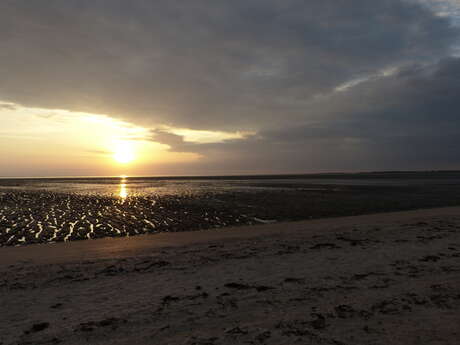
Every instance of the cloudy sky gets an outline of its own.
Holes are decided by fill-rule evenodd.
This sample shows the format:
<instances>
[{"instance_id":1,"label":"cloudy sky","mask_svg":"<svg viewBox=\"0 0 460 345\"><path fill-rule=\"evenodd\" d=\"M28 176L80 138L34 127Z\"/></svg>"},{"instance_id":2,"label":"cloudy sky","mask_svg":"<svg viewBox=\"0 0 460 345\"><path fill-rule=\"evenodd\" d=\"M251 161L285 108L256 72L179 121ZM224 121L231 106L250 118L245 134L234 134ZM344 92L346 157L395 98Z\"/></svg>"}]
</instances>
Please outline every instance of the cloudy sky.
<instances>
[{"instance_id":1,"label":"cloudy sky","mask_svg":"<svg viewBox=\"0 0 460 345\"><path fill-rule=\"evenodd\" d=\"M314 1L292 0L156 0L49 0L45 1L2 0L0 6L0 176L186 175L293 173L334 171L460 169L460 0L330 0Z\"/></svg>"}]
</instances>

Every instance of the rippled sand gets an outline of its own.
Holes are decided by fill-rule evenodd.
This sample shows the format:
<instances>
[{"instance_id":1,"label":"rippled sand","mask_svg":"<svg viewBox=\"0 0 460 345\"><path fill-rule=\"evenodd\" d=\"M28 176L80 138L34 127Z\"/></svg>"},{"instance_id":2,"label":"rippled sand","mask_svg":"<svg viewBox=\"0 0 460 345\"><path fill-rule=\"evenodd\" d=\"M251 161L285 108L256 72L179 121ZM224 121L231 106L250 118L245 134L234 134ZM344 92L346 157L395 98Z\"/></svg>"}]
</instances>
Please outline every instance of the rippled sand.
<instances>
[{"instance_id":1,"label":"rippled sand","mask_svg":"<svg viewBox=\"0 0 460 345\"><path fill-rule=\"evenodd\" d=\"M127 179L103 181L90 179L83 181L73 179L57 182L38 180L8 180L0 182L0 246L9 246L91 239L105 237L123 237L149 233L188 231L225 227L235 225L259 224L336 216L364 214L420 208L460 205L460 182L437 178L425 184L418 179L393 181L393 185L379 179L372 185L335 185L307 184L301 180L289 179L285 180L187 181L141 181Z\"/></svg>"},{"instance_id":2,"label":"rippled sand","mask_svg":"<svg viewBox=\"0 0 460 345\"><path fill-rule=\"evenodd\" d=\"M255 221L219 203L213 195L201 195L199 199L192 196L177 195L173 196L163 195L137 196L129 197L82 195L70 193L56 193L47 191L27 192L15 191L0 194L0 246L39 243L45 243L106 237L119 237L150 233L192 230L223 227L228 225L251 224Z\"/></svg>"}]
</instances>

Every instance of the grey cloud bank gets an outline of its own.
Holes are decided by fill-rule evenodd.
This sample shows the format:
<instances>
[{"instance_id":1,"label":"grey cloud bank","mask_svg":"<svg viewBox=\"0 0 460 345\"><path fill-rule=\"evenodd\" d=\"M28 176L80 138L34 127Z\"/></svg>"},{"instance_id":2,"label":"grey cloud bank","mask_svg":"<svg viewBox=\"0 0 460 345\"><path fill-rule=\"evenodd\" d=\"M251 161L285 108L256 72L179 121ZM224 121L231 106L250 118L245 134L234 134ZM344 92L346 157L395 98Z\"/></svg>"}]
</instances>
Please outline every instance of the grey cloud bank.
<instances>
[{"instance_id":1,"label":"grey cloud bank","mask_svg":"<svg viewBox=\"0 0 460 345\"><path fill-rule=\"evenodd\" d=\"M458 29L451 25L448 17L441 17L416 1L390 0L256 1L85 1L56 1L36 2L17 0L0 3L0 92L1 100L34 106L103 113L151 128L164 124L203 130L251 130L259 133L251 138L218 144L191 144L174 135L156 131L151 139L171 145L171 150L197 152L204 156L200 162L175 168L199 173L235 171L242 172L289 172L329 170L404 169L460 168L459 106L460 60L450 55L458 42ZM341 93L335 91L337 87L358 78L365 80ZM394 73L381 74L393 67Z\"/></svg>"}]
</instances>

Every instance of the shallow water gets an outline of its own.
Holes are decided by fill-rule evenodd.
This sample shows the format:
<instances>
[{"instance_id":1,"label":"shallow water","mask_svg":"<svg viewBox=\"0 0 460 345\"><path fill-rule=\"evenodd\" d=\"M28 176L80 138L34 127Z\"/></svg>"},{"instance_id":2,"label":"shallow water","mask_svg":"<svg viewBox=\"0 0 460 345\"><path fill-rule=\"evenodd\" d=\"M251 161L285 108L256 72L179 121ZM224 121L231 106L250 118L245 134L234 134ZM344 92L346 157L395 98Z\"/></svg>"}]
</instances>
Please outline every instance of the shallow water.
<instances>
[{"instance_id":1,"label":"shallow water","mask_svg":"<svg viewBox=\"0 0 460 345\"><path fill-rule=\"evenodd\" d=\"M84 195L117 196L124 198L131 196L200 194L204 193L250 191L294 189L319 190L329 189L333 186L403 186L426 185L455 185L460 184L460 172L440 173L431 173L421 172L415 173L344 174L291 175L272 177L268 176L194 177L173 178L155 177L124 177L90 178L10 179L0 179L0 192L6 190L17 190L30 191L43 190L55 192L73 193Z\"/></svg>"}]
</instances>

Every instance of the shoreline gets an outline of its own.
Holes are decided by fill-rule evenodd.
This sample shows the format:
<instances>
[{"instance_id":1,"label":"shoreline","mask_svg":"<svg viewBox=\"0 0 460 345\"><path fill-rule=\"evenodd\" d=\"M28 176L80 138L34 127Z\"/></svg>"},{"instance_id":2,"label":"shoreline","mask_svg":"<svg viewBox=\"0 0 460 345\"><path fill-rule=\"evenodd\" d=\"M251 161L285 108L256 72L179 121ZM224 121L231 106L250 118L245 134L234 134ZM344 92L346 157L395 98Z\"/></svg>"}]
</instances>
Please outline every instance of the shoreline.
<instances>
[{"instance_id":1,"label":"shoreline","mask_svg":"<svg viewBox=\"0 0 460 345\"><path fill-rule=\"evenodd\" d=\"M248 225L215 229L167 233L143 234L127 237L105 237L105 238L44 244L35 244L11 247L0 247L0 267L19 263L35 265L80 262L91 260L118 259L153 255L162 249L196 245L214 241L228 241L255 238L260 236L291 235L300 232L313 234L318 231L322 233L333 232L338 228L359 225L367 225L377 223L381 224L408 221L415 218L420 219L438 216L448 216L460 214L460 205L444 207L391 212L384 212L362 215L324 218L308 220L266 224Z\"/></svg>"},{"instance_id":2,"label":"shoreline","mask_svg":"<svg viewBox=\"0 0 460 345\"><path fill-rule=\"evenodd\" d=\"M385 171L373 170L355 171L341 172L337 171L304 173L306 172L288 173L258 174L241 174L219 175L161 175L151 176L147 175L121 176L34 176L20 176L16 177L12 176L0 176L0 181L7 180L68 180L91 179L110 179L115 180L124 177L128 177L131 179L161 179L165 180L180 179L186 180L195 179L260 179L287 178L285 179L303 177L307 178L340 177L344 176L348 177L365 176L376 176L387 175L391 176L404 175L404 176L416 174L435 175L444 175L451 174L458 176L460 170L451 169L431 170L425 170L389 170Z\"/></svg>"}]
</instances>

